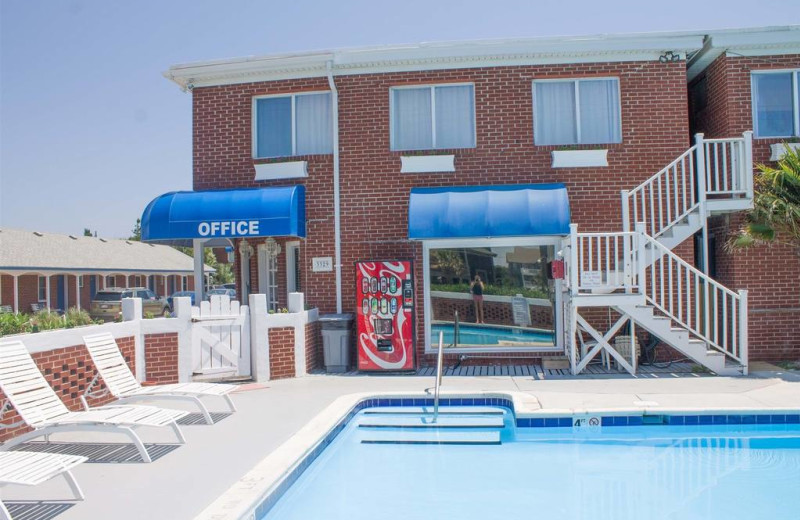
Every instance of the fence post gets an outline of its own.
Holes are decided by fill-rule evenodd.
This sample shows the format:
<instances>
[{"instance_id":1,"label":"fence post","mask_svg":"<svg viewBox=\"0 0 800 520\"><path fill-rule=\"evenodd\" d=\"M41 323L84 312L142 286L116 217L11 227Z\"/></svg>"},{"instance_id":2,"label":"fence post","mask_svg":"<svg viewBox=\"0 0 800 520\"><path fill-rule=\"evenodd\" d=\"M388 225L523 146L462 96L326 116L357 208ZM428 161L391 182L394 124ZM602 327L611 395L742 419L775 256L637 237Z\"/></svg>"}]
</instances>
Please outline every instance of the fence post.
<instances>
[{"instance_id":1,"label":"fence post","mask_svg":"<svg viewBox=\"0 0 800 520\"><path fill-rule=\"evenodd\" d=\"M250 341L251 363L251 374L254 381L259 382L268 381L270 377L269 354L269 339L267 319L268 315L266 296L265 294L250 294L249 299L250 321Z\"/></svg>"},{"instance_id":2,"label":"fence post","mask_svg":"<svg viewBox=\"0 0 800 520\"><path fill-rule=\"evenodd\" d=\"M636 274L639 293L646 296L646 280L645 276L646 254L646 241L645 237L646 233L646 224L643 222L638 222L635 224L636 238L635 246L637 251L636 258L636 262L634 268Z\"/></svg>"},{"instance_id":3,"label":"fence post","mask_svg":"<svg viewBox=\"0 0 800 520\"><path fill-rule=\"evenodd\" d=\"M748 308L748 291L743 289L738 291L740 298L739 318L740 349L739 356L743 366L743 375L748 375L749 368L748 347L748 317L749 313Z\"/></svg>"},{"instance_id":4,"label":"fence post","mask_svg":"<svg viewBox=\"0 0 800 520\"><path fill-rule=\"evenodd\" d=\"M746 131L743 133L744 141L744 163L743 168L746 196L747 198L752 200L754 196L754 177L753 162L752 145L753 131Z\"/></svg>"},{"instance_id":5,"label":"fence post","mask_svg":"<svg viewBox=\"0 0 800 520\"><path fill-rule=\"evenodd\" d=\"M174 319L179 323L178 342L178 377L180 383L190 382L192 377L193 368L192 333L192 311L191 298L187 297L179 297L173 299Z\"/></svg>"},{"instance_id":6,"label":"fence post","mask_svg":"<svg viewBox=\"0 0 800 520\"><path fill-rule=\"evenodd\" d=\"M145 349L144 340L141 329L142 311L142 302L141 298L122 298L121 305L122 320L135 322L134 345L134 355L135 375L137 380L141 382L146 380L146 372Z\"/></svg>"},{"instance_id":7,"label":"fence post","mask_svg":"<svg viewBox=\"0 0 800 520\"><path fill-rule=\"evenodd\" d=\"M622 217L622 229L625 233L630 231L630 211L628 194L628 190L621 190L620 193L621 197Z\"/></svg>"}]
</instances>

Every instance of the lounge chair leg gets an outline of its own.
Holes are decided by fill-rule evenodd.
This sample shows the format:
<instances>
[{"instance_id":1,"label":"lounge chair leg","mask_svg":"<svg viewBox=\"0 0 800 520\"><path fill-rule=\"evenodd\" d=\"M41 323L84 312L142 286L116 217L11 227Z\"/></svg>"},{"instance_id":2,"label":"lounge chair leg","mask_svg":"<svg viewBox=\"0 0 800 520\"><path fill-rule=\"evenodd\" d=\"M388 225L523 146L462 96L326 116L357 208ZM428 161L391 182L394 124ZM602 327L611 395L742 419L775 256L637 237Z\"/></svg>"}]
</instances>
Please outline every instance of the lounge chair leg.
<instances>
[{"instance_id":1,"label":"lounge chair leg","mask_svg":"<svg viewBox=\"0 0 800 520\"><path fill-rule=\"evenodd\" d=\"M206 424L212 425L214 422L207 408L199 398L191 396L187 396L187 398L191 399L197 406L202 414L205 420Z\"/></svg>"},{"instance_id":2,"label":"lounge chair leg","mask_svg":"<svg viewBox=\"0 0 800 520\"><path fill-rule=\"evenodd\" d=\"M12 520L10 514L5 506L1 500L0 502L0 520Z\"/></svg>"},{"instance_id":3,"label":"lounge chair leg","mask_svg":"<svg viewBox=\"0 0 800 520\"><path fill-rule=\"evenodd\" d=\"M144 445L139 437L131 428L125 427L120 427L118 431L128 436L136 447L140 455L145 463L151 463L152 459L146 449Z\"/></svg>"},{"instance_id":4,"label":"lounge chair leg","mask_svg":"<svg viewBox=\"0 0 800 520\"><path fill-rule=\"evenodd\" d=\"M185 444L186 442L185 438L179 426L176 421L172 421L171 427L172 427L180 444Z\"/></svg>"},{"instance_id":5,"label":"lounge chair leg","mask_svg":"<svg viewBox=\"0 0 800 520\"><path fill-rule=\"evenodd\" d=\"M237 410L230 396L231 395L225 395L223 396L227 402L228 405L231 411L232 412L236 412Z\"/></svg>"},{"instance_id":6,"label":"lounge chair leg","mask_svg":"<svg viewBox=\"0 0 800 520\"><path fill-rule=\"evenodd\" d=\"M69 485L77 501L78 500L84 500L85 498L84 494L81 489L79 485L71 471L66 471L62 474Z\"/></svg>"}]
</instances>

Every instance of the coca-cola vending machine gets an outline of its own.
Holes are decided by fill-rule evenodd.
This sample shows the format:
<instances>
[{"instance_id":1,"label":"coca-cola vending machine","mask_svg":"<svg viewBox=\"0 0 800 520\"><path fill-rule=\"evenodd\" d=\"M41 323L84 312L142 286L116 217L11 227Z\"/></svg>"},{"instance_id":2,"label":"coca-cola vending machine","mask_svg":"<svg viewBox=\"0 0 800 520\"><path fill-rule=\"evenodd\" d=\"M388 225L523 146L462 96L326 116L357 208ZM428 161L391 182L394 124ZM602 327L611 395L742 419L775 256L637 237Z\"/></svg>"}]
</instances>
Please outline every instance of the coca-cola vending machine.
<instances>
[{"instance_id":1,"label":"coca-cola vending machine","mask_svg":"<svg viewBox=\"0 0 800 520\"><path fill-rule=\"evenodd\" d=\"M415 369L414 304L413 272L411 261L405 260L356 261L357 307L356 315L357 335L358 369L364 371L399 371Z\"/></svg>"}]
</instances>

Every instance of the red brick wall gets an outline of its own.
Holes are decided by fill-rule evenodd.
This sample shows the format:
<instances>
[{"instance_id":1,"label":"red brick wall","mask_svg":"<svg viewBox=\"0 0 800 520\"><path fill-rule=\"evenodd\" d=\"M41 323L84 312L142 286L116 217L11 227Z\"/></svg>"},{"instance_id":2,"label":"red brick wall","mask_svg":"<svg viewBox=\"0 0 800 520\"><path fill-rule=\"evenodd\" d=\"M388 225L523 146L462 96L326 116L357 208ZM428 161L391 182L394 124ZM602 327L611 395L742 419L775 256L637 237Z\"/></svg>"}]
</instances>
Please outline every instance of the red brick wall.
<instances>
[{"instance_id":1,"label":"red brick wall","mask_svg":"<svg viewBox=\"0 0 800 520\"><path fill-rule=\"evenodd\" d=\"M178 333L162 333L160 334L149 334L144 336L145 354L146 378L147 382L163 384L177 383L179 378L178 367Z\"/></svg>"},{"instance_id":2,"label":"red brick wall","mask_svg":"<svg viewBox=\"0 0 800 520\"><path fill-rule=\"evenodd\" d=\"M306 346L305 350L306 358L306 368L307 372L323 367L323 356L320 323L318 321L305 324L305 336Z\"/></svg>"},{"instance_id":3,"label":"red brick wall","mask_svg":"<svg viewBox=\"0 0 800 520\"><path fill-rule=\"evenodd\" d=\"M293 327L281 327L277 328L270 328L268 332L269 347L270 379L280 379L295 377L295 365L294 344L295 340Z\"/></svg>"},{"instance_id":4,"label":"red brick wall","mask_svg":"<svg viewBox=\"0 0 800 520\"><path fill-rule=\"evenodd\" d=\"M431 301L432 311L432 319L439 321L454 321L454 311L458 310L460 321L466 323L476 323L475 306L473 300L438 297L432 297ZM492 324L514 326L513 310L510 302L496 302L484 300L484 322ZM550 306L534 305L529 305L529 310L532 323L531 326L535 328L553 328L553 311Z\"/></svg>"},{"instance_id":5,"label":"red brick wall","mask_svg":"<svg viewBox=\"0 0 800 520\"><path fill-rule=\"evenodd\" d=\"M760 246L747 250L727 251L724 245L743 223L742 214L713 218L711 225L716 237L717 249L716 255L718 279L733 289L748 289L750 309L749 330L750 360L763 360L800 359L800 339L795 330L800 320L800 252L790 247L781 245ZM733 137L753 128L750 81L752 71L773 69L800 68L800 55L753 57L736 57L722 55L704 72L708 99L707 109L696 114L697 130L705 132L708 137ZM770 145L782 140L755 138L753 144L754 162L775 165L769 161Z\"/></svg>"},{"instance_id":6,"label":"red brick wall","mask_svg":"<svg viewBox=\"0 0 800 520\"><path fill-rule=\"evenodd\" d=\"M77 345L33 354L34 360L48 382L61 399L70 410L77 411L82 409L80 398L96 374L90 357L84 345ZM131 370L135 372L134 337L117 338L117 343ZM11 429L0 429L0 441L5 441L18 434L29 431L28 427L22 425ZM11 424L20 420L18 414L12 410L2 419L2 424ZM90 406L98 406L113 401L113 397L107 396L97 399L89 399ZM5 401L5 396L0 391L0 402ZM103 388L102 382L95 390Z\"/></svg>"},{"instance_id":7,"label":"red brick wall","mask_svg":"<svg viewBox=\"0 0 800 520\"><path fill-rule=\"evenodd\" d=\"M621 229L620 190L633 188L685 151L689 144L685 63L634 62L486 68L344 76L336 78L340 101L340 143L343 305L345 311L355 308L354 261L371 258L411 258L416 272L417 349L424 349L422 301L422 249L420 243L407 241L407 204L411 187L426 186L565 182L568 186L573 219L583 232ZM199 88L193 90L194 189L304 184L306 188L307 238L301 243L302 283L307 302L325 312L335 311L335 273L311 273L311 258L317 256L334 256L332 155L303 156L283 160L308 160L308 178L255 182L251 145L252 96L328 89L326 79L318 78ZM609 168L551 169L551 151L559 147L533 145L532 80L543 78L581 78L617 76L620 81L622 117L622 143L608 145ZM453 150L457 172L446 174L399 174L401 152L389 151L389 88L395 85L471 82L475 85L477 135L475 148ZM251 270L255 269L257 259L253 256ZM253 276L253 288L257 290L257 277ZM282 261L278 272L286 271Z\"/></svg>"}]
</instances>

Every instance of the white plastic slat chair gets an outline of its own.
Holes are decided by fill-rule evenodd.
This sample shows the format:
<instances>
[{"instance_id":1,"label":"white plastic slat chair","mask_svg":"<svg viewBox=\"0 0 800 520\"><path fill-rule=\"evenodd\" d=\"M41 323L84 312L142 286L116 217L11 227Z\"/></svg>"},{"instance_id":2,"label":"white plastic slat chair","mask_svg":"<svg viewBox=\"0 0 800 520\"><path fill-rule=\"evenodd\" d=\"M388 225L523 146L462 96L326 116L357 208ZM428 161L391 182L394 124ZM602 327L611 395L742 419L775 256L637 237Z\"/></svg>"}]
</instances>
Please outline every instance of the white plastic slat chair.
<instances>
[{"instance_id":1,"label":"white plastic slat chair","mask_svg":"<svg viewBox=\"0 0 800 520\"><path fill-rule=\"evenodd\" d=\"M236 385L213 383L199 383L195 382L148 386L142 386L136 379L124 359L113 336L109 333L85 336L83 338L97 371L108 389L109 393L121 401L165 399L175 399L193 402L199 409L203 415L207 424L213 424L213 420L207 408L200 398L211 396L221 397L225 400L231 412L235 412L236 408L229 394L236 389ZM85 396L91 395L91 385L82 398L85 407L89 409Z\"/></svg>"},{"instance_id":2,"label":"white plastic slat chair","mask_svg":"<svg viewBox=\"0 0 800 520\"><path fill-rule=\"evenodd\" d=\"M84 495L70 470L88 459L86 457L70 455L17 451L13 452L0 452L0 486L11 485L20 485L33 486L38 485L58 475L63 475L74 495L76 500L84 500ZM11 520L11 516L5 505L0 500L0 520Z\"/></svg>"},{"instance_id":3,"label":"white plastic slat chair","mask_svg":"<svg viewBox=\"0 0 800 520\"><path fill-rule=\"evenodd\" d=\"M163 427L170 426L181 444L186 442L176 421L185 416L188 412L148 406L107 406L79 412L70 411L48 384L24 345L20 340L0 341L0 389L22 419L18 424L26 424L35 430L10 439L0 449L5 450L31 439L43 436L47 439L51 434L72 431L99 431L124 434L131 439L145 462L152 461L143 443L133 429L140 426Z\"/></svg>"}]
</instances>

